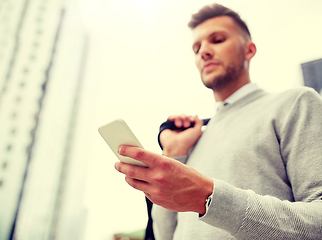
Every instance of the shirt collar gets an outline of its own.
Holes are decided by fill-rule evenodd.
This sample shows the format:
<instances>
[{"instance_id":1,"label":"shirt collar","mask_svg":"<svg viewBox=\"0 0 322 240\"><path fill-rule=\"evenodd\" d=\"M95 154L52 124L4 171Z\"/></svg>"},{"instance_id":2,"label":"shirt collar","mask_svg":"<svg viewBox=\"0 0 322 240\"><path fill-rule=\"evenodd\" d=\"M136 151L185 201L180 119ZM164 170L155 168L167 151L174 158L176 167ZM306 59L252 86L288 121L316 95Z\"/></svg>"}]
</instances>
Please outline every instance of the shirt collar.
<instances>
[{"instance_id":1,"label":"shirt collar","mask_svg":"<svg viewBox=\"0 0 322 240\"><path fill-rule=\"evenodd\" d=\"M217 111L220 107L232 104L236 102L247 95L259 89L259 87L254 83L249 83L240 88L228 97L228 98L221 102L216 102L215 105L215 109L217 109Z\"/></svg>"}]
</instances>

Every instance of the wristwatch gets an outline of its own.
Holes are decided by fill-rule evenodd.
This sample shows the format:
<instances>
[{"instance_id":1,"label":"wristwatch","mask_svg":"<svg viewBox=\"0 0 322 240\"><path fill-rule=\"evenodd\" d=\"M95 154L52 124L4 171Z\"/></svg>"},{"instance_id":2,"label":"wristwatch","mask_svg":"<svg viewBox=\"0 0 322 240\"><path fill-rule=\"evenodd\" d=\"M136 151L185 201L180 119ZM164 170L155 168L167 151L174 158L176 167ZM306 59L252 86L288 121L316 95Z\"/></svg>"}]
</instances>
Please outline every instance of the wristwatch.
<instances>
[{"instance_id":1,"label":"wristwatch","mask_svg":"<svg viewBox=\"0 0 322 240\"><path fill-rule=\"evenodd\" d=\"M213 183L213 190L211 194L209 195L205 201L205 204L206 210L205 214L201 215L200 213L199 216L200 217L201 217L205 215L208 211L208 209L211 204L214 193L215 185L215 180Z\"/></svg>"}]
</instances>

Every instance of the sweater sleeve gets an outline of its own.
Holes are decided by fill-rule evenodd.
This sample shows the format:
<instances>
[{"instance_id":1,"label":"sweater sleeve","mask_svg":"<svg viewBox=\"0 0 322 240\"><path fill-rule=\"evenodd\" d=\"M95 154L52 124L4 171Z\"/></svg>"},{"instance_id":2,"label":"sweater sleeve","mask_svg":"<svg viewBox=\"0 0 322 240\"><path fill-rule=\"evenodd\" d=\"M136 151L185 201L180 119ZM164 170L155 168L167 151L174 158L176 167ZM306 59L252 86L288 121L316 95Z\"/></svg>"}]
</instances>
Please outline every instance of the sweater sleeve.
<instances>
[{"instance_id":1,"label":"sweater sleeve","mask_svg":"<svg viewBox=\"0 0 322 240\"><path fill-rule=\"evenodd\" d=\"M279 138L281 155L284 162L285 168L294 197L294 201L281 200L272 196L264 196L257 194L251 190L247 190L239 189L220 180L215 180L216 188L215 187L213 198L207 212L201 219L203 221L213 226L218 227L227 231L237 239L316 239L322 239L322 119L322 104L321 97L316 93L310 90L304 90L300 91L290 104L281 109L284 117L281 118L280 125L276 130L277 138Z\"/></svg>"},{"instance_id":2,"label":"sweater sleeve","mask_svg":"<svg viewBox=\"0 0 322 240\"><path fill-rule=\"evenodd\" d=\"M227 231L237 239L249 240L252 239L266 239L264 240L275 239L291 240L298 239L322 239L322 201L318 199L311 202L295 202L283 201L271 196L262 196L255 193L251 190L244 190L236 188L220 180L216 180L216 188L214 192L214 197L206 215L201 218L201 220L211 225Z\"/></svg>"}]
</instances>

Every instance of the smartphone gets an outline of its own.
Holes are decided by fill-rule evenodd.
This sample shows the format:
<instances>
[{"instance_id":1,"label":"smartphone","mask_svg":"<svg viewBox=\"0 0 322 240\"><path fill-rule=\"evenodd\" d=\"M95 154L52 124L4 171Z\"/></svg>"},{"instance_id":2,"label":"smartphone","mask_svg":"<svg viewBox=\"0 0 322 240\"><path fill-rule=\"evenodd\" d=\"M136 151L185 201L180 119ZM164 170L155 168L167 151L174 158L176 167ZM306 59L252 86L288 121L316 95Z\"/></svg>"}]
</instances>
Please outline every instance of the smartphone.
<instances>
[{"instance_id":1,"label":"smartphone","mask_svg":"<svg viewBox=\"0 0 322 240\"><path fill-rule=\"evenodd\" d=\"M136 146L142 148L144 148L143 147L133 133L126 123L123 119L118 119L112 122L111 122L106 125L99 128L98 130L100 134L111 149L116 156L121 162L138 166L147 167L144 163L141 162L131 158L122 156L120 154L119 155L117 150L120 145L127 145Z\"/></svg>"}]
</instances>

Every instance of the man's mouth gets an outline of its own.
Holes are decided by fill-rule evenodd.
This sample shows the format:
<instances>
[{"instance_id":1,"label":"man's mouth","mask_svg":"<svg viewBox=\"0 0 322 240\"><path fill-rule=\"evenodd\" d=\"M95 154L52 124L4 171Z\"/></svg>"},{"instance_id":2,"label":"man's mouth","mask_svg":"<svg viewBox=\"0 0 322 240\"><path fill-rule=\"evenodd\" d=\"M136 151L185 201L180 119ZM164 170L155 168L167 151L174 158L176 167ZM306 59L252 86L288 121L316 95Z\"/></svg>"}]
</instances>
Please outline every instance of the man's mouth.
<instances>
[{"instance_id":1,"label":"man's mouth","mask_svg":"<svg viewBox=\"0 0 322 240\"><path fill-rule=\"evenodd\" d=\"M212 63L208 63L203 66L202 71L206 73L208 73L216 69L219 65L219 63L218 63L210 62Z\"/></svg>"}]
</instances>

